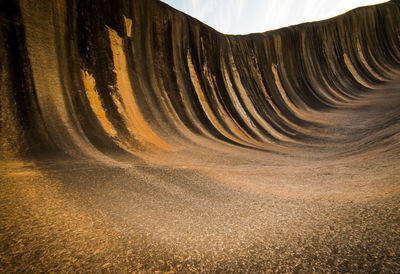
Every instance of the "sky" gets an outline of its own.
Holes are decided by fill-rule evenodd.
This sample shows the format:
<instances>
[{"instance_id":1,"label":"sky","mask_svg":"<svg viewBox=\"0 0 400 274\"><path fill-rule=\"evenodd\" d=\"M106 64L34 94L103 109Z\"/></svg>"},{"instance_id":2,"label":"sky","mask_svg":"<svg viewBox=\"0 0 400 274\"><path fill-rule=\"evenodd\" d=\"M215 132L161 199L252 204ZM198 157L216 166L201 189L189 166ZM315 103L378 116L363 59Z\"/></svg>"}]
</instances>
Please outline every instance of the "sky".
<instances>
[{"instance_id":1,"label":"sky","mask_svg":"<svg viewBox=\"0 0 400 274\"><path fill-rule=\"evenodd\" d=\"M382 3L388 1L370 0L160 0L181 11L194 17L222 33L229 34L245 34L257 32L264 32L268 30L272 30L291 25L327 19L343 13L357 7Z\"/></svg>"}]
</instances>

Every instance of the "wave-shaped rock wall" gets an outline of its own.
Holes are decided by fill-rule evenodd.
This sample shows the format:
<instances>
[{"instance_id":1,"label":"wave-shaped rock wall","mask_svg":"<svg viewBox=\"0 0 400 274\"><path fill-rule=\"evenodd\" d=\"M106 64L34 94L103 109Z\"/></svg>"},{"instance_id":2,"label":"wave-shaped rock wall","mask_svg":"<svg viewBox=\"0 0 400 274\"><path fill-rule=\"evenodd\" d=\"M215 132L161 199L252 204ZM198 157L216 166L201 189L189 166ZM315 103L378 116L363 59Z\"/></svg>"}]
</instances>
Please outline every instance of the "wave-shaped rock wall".
<instances>
[{"instance_id":1,"label":"wave-shaped rock wall","mask_svg":"<svg viewBox=\"0 0 400 274\"><path fill-rule=\"evenodd\" d=\"M320 126L313 118L314 112L334 108L356 99L391 78L393 69L400 65L400 5L398 1L357 9L329 20L299 25L268 32L245 35L224 35L194 19L158 1L21 1L2 2L0 11L1 99L1 155L7 157L43 152L61 151L73 156L101 159L109 152L124 151L134 154L143 152L174 151L184 144L194 144L193 136L201 136L215 141L258 150L269 150L276 146L300 145L319 141L318 130Z\"/></svg>"},{"instance_id":2,"label":"wave-shaped rock wall","mask_svg":"<svg viewBox=\"0 0 400 274\"><path fill-rule=\"evenodd\" d=\"M329 20L289 27L274 31L240 36L221 34L198 21L155 0L0 0L0 272L184 272L279 272L399 273L400 259L400 1L391 1L380 5L360 8Z\"/></svg>"}]
</instances>

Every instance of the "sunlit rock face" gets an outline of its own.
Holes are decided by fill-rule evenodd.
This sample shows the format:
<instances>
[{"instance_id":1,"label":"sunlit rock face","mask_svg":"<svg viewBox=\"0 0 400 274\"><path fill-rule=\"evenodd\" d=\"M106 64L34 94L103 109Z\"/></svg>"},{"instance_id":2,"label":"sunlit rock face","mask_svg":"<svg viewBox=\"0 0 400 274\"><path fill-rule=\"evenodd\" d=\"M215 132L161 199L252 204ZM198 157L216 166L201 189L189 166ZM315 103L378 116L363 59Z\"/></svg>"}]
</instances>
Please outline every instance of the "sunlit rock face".
<instances>
[{"instance_id":1,"label":"sunlit rock face","mask_svg":"<svg viewBox=\"0 0 400 274\"><path fill-rule=\"evenodd\" d=\"M0 1L0 209L0 271L5 272L16 271L196 271L286 271L397 272L400 268L399 207L400 195L400 5L398 1L357 9L330 20L300 25L269 32L242 36L224 35L156 0L69 1Z\"/></svg>"}]
</instances>

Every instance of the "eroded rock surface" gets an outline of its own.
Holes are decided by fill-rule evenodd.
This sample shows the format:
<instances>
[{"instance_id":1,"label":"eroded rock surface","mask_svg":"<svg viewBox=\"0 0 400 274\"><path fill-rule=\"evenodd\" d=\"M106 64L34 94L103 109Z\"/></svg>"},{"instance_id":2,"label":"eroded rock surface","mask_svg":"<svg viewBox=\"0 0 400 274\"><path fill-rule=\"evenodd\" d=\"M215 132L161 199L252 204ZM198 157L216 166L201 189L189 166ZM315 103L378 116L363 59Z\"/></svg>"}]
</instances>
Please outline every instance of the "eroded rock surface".
<instances>
[{"instance_id":1,"label":"eroded rock surface","mask_svg":"<svg viewBox=\"0 0 400 274\"><path fill-rule=\"evenodd\" d=\"M300 25L269 32L238 36L221 34L198 21L156 0L50 1L0 1L0 268L1 272L94 271L128 272L133 271L282 271L399 272L400 250L400 1L393 1L379 5L357 9L329 20Z\"/></svg>"}]
</instances>

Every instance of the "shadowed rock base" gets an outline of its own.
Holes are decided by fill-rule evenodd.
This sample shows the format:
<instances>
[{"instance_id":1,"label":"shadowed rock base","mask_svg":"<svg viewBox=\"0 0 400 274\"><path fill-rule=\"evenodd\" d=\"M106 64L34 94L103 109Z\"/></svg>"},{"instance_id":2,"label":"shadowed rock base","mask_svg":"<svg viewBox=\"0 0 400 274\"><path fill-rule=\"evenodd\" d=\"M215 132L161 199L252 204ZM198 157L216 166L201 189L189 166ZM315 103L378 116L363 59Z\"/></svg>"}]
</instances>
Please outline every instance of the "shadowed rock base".
<instances>
[{"instance_id":1,"label":"shadowed rock base","mask_svg":"<svg viewBox=\"0 0 400 274\"><path fill-rule=\"evenodd\" d=\"M400 106L400 5L398 1L357 9L329 20L290 27L270 32L239 36L224 35L160 2L151 0L121 1L0 1L0 272L130 272L134 271L217 272L271 271L282 272L400 272Z\"/></svg>"}]
</instances>

